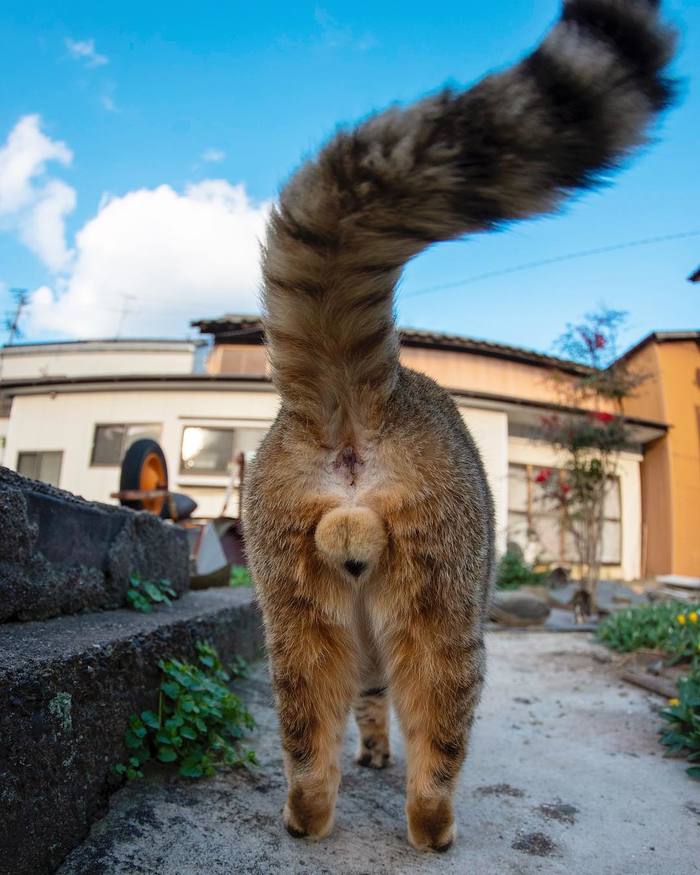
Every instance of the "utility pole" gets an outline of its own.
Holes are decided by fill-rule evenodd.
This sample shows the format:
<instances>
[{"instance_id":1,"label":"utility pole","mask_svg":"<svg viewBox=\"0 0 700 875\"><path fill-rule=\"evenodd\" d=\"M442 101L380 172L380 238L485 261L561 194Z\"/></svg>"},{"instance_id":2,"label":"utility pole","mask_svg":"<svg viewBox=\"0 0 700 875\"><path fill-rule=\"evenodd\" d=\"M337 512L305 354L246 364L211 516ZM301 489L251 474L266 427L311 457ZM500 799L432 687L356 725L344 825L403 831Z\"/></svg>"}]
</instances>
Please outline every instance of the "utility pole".
<instances>
[{"instance_id":1,"label":"utility pole","mask_svg":"<svg viewBox=\"0 0 700 875\"><path fill-rule=\"evenodd\" d=\"M22 312L28 302L28 294L26 289L16 288L10 290L16 304L14 311L7 314L4 323L6 329L8 333L5 345L9 347L13 344L14 340L21 335L19 324ZM2 378L4 359L4 352L2 347L0 347L0 383ZM2 399L0 396L0 407L2 403Z\"/></svg>"},{"instance_id":2,"label":"utility pole","mask_svg":"<svg viewBox=\"0 0 700 875\"><path fill-rule=\"evenodd\" d=\"M19 323L22 313L28 302L27 289L19 288L12 288L10 291L16 303L15 311L6 317L5 326L8 332L6 343L7 346L11 346L16 338L21 336L21 331L19 327Z\"/></svg>"}]
</instances>

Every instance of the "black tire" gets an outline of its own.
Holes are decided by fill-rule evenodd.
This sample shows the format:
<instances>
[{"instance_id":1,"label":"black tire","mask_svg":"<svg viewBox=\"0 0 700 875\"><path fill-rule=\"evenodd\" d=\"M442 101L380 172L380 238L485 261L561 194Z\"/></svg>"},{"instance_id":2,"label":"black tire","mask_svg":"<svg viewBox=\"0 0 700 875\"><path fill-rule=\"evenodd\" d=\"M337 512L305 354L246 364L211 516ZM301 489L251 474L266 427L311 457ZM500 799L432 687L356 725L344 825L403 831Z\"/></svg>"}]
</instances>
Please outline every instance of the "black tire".
<instances>
[{"instance_id":1,"label":"black tire","mask_svg":"<svg viewBox=\"0 0 700 875\"><path fill-rule=\"evenodd\" d=\"M168 489L167 462L160 446L154 439L144 438L136 441L129 447L122 462L120 480L120 491L143 489L144 467L148 462L153 463L156 456L158 462L162 467L164 482L160 484L161 488ZM121 499L120 504L135 510L149 510L154 513L153 506L146 507L141 499L131 500ZM166 503L164 499L159 502L161 506L157 512L159 516L162 505ZM154 488L152 484L149 488Z\"/></svg>"}]
</instances>

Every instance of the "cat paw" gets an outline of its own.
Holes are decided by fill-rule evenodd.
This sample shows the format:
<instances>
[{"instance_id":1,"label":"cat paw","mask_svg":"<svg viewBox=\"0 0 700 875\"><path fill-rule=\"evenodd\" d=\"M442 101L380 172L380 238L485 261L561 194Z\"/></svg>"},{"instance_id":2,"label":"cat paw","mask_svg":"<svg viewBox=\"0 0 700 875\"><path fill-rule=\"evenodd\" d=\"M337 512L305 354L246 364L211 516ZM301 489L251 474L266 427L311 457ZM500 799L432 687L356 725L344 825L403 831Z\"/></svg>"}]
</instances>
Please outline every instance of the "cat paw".
<instances>
[{"instance_id":1,"label":"cat paw","mask_svg":"<svg viewBox=\"0 0 700 875\"><path fill-rule=\"evenodd\" d=\"M453 844L456 837L456 829L450 803L446 800L419 803L409 803L407 807L408 823L408 837L411 844L417 851L430 851L441 853L448 851Z\"/></svg>"},{"instance_id":2,"label":"cat paw","mask_svg":"<svg viewBox=\"0 0 700 875\"><path fill-rule=\"evenodd\" d=\"M322 839L329 835L333 826L333 806L319 804L319 800L313 800L310 794L302 794L298 792L292 792L283 811L283 823L289 835L295 838L308 838L312 840Z\"/></svg>"},{"instance_id":3,"label":"cat paw","mask_svg":"<svg viewBox=\"0 0 700 875\"><path fill-rule=\"evenodd\" d=\"M383 736L368 736L362 739L360 744L360 748L355 758L355 762L359 765L363 767L378 769L386 768L390 763L390 755L388 737Z\"/></svg>"}]
</instances>

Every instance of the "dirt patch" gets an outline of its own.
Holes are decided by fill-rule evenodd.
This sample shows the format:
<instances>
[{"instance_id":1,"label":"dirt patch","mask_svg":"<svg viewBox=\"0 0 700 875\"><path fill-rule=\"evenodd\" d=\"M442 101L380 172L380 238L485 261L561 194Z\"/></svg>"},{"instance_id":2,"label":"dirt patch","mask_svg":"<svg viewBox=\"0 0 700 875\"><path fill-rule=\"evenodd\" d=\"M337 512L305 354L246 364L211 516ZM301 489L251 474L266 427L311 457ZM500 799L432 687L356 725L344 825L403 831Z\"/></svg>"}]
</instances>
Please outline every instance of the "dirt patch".
<instances>
[{"instance_id":1,"label":"dirt patch","mask_svg":"<svg viewBox=\"0 0 700 875\"><path fill-rule=\"evenodd\" d=\"M500 784L484 786L476 788L474 792L479 795L484 796L494 795L504 797L520 798L525 796L525 791L519 788L514 787L505 783Z\"/></svg>"},{"instance_id":2,"label":"dirt patch","mask_svg":"<svg viewBox=\"0 0 700 875\"><path fill-rule=\"evenodd\" d=\"M594 668L600 673L607 674L613 667L613 659L603 649L593 645L585 651L575 651L560 649L552 651L546 654L539 654L534 658L543 662L551 660L556 664L558 671L566 672L589 671Z\"/></svg>"},{"instance_id":3,"label":"dirt patch","mask_svg":"<svg viewBox=\"0 0 700 875\"><path fill-rule=\"evenodd\" d=\"M547 857L552 855L557 849L556 844L547 836L544 833L538 832L523 835L518 838L512 843L511 847L516 850L534 856Z\"/></svg>"},{"instance_id":4,"label":"dirt patch","mask_svg":"<svg viewBox=\"0 0 700 875\"><path fill-rule=\"evenodd\" d=\"M558 803L546 804L539 805L537 809L542 815L548 819L571 825L575 824L578 810L575 806L564 803Z\"/></svg>"}]
</instances>

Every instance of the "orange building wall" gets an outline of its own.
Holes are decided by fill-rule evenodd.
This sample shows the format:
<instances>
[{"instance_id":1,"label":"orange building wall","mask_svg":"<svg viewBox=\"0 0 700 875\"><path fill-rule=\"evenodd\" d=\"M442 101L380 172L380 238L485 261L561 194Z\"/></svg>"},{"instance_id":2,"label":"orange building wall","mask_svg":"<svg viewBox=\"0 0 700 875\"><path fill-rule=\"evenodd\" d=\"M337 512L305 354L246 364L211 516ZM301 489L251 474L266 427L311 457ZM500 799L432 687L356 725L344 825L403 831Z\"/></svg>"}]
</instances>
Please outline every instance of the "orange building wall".
<instances>
[{"instance_id":1,"label":"orange building wall","mask_svg":"<svg viewBox=\"0 0 700 875\"><path fill-rule=\"evenodd\" d=\"M530 363L524 363L472 352L402 347L401 352L401 361L405 366L426 374L447 389L471 391L531 401L535 403L568 405L572 403L571 377L552 368Z\"/></svg>"},{"instance_id":2,"label":"orange building wall","mask_svg":"<svg viewBox=\"0 0 700 875\"><path fill-rule=\"evenodd\" d=\"M642 470L643 524L644 528L643 569L648 576L669 573L700 577L700 381L700 348L694 340L674 340L648 343L632 356L631 366L641 373L650 374L649 378L625 404L625 412L629 415L665 422L670 426L668 434L646 448Z\"/></svg>"},{"instance_id":3,"label":"orange building wall","mask_svg":"<svg viewBox=\"0 0 700 875\"><path fill-rule=\"evenodd\" d=\"M528 400L537 403L568 404L571 400L568 377L550 368L464 351L401 347L401 361L405 366L426 374L445 387L454 390L470 391ZM213 374L231 374L258 375L269 372L265 350L261 344L230 344L220 343L211 350L206 369Z\"/></svg>"},{"instance_id":4,"label":"orange building wall","mask_svg":"<svg viewBox=\"0 0 700 875\"><path fill-rule=\"evenodd\" d=\"M265 347L259 344L218 344L213 347L207 361L207 371L212 374L234 374L258 376L268 373L268 365Z\"/></svg>"},{"instance_id":5,"label":"orange building wall","mask_svg":"<svg viewBox=\"0 0 700 875\"><path fill-rule=\"evenodd\" d=\"M700 577L700 381L700 347L691 341L660 344L658 349L664 388L668 421L672 427L668 437L669 445L673 508L672 516L673 522L672 544L673 554L673 573Z\"/></svg>"},{"instance_id":6,"label":"orange building wall","mask_svg":"<svg viewBox=\"0 0 700 875\"><path fill-rule=\"evenodd\" d=\"M673 547L672 543L673 517L672 485L667 438L661 438L646 446L641 469L642 514L642 550L641 565L643 578L671 572L673 568Z\"/></svg>"},{"instance_id":7,"label":"orange building wall","mask_svg":"<svg viewBox=\"0 0 700 875\"><path fill-rule=\"evenodd\" d=\"M551 369L470 353L466 354L462 351L442 350L402 347L401 352L401 361L405 366L428 375L445 387L527 399L542 402L557 402L559 388L552 379L553 373Z\"/></svg>"},{"instance_id":8,"label":"orange building wall","mask_svg":"<svg viewBox=\"0 0 700 875\"><path fill-rule=\"evenodd\" d=\"M661 367L658 353L659 344L651 342L642 347L633 356L629 362L629 370L641 378L647 377L624 402L624 411L627 416L638 417L664 423L668 423L664 394L664 387L661 375Z\"/></svg>"}]
</instances>

